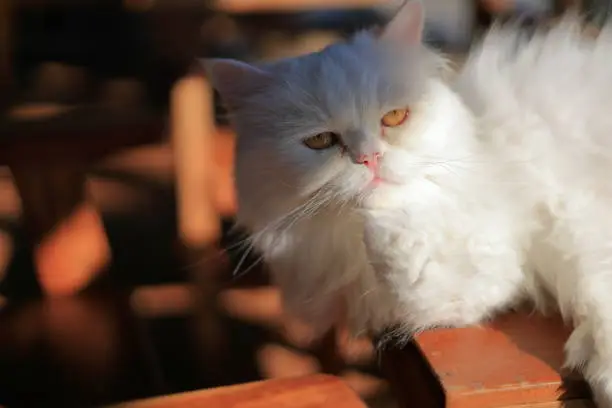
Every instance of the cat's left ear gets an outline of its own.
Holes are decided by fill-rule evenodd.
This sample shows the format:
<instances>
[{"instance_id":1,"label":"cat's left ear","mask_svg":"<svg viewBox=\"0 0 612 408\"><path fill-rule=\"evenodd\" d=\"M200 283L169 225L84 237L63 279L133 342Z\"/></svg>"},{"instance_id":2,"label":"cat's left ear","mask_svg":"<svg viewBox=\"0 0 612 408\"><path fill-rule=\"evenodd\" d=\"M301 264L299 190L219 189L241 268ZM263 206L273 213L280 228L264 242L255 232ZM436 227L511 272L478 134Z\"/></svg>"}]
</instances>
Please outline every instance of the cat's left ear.
<instances>
[{"instance_id":1,"label":"cat's left ear","mask_svg":"<svg viewBox=\"0 0 612 408\"><path fill-rule=\"evenodd\" d=\"M405 0L403 4L399 9L391 20L384 29L381 36L382 39L392 41L396 43L411 45L416 45L421 43L423 35L425 16L425 12L423 4L421 0Z\"/></svg>"},{"instance_id":2,"label":"cat's left ear","mask_svg":"<svg viewBox=\"0 0 612 408\"><path fill-rule=\"evenodd\" d=\"M232 108L242 100L268 84L272 78L271 74L256 66L236 60L228 59L202 59L201 63L205 71L207 77L210 81L213 88L219 92L221 98L228 108Z\"/></svg>"}]
</instances>

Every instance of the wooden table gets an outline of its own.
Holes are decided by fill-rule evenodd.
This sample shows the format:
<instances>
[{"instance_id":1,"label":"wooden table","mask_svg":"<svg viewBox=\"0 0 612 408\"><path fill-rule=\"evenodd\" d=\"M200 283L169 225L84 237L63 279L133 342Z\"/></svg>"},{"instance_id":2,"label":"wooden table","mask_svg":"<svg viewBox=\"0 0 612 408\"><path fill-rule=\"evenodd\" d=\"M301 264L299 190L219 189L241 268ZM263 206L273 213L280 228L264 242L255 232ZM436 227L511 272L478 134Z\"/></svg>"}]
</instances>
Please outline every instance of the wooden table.
<instances>
[{"instance_id":1,"label":"wooden table","mask_svg":"<svg viewBox=\"0 0 612 408\"><path fill-rule=\"evenodd\" d=\"M366 408L365 404L360 400L352 390L336 377L324 375L314 375L305 377L270 380L239 385L192 392L149 399L116 405L116 408L187 408L191 407L222 408L360 408Z\"/></svg>"},{"instance_id":2,"label":"wooden table","mask_svg":"<svg viewBox=\"0 0 612 408\"><path fill-rule=\"evenodd\" d=\"M590 407L588 387L575 373L562 373L563 345L570 331L557 317L546 318L535 314L516 313L503 316L482 327L434 330L419 335L415 342L401 349L389 349L382 354L383 368L401 401L401 408L415 407L424 408L442 407L457 408L517 408Z\"/></svg>"}]
</instances>

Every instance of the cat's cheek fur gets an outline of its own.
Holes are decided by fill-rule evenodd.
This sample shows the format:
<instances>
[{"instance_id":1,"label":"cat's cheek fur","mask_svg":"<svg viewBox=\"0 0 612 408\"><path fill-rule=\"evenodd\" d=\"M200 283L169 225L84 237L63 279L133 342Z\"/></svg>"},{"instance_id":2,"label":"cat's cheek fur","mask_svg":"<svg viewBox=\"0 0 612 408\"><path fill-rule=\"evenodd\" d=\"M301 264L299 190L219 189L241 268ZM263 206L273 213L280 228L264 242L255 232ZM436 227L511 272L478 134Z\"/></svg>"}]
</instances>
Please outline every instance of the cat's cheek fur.
<instances>
[{"instance_id":1,"label":"cat's cheek fur","mask_svg":"<svg viewBox=\"0 0 612 408\"><path fill-rule=\"evenodd\" d=\"M481 172L487 170L478 165L474 166L471 158L480 154L474 134L474 125L472 116L458 96L439 80L430 79L425 87L426 91L421 101L413 107L408 123L400 129L393 130L391 145L387 150L382 161L380 174L383 179L387 179L390 183L383 183L369 194L364 201L364 206L371 209L385 209L403 208L414 203L422 203L427 198L436 197L440 189L447 188L455 189L455 185L464 177L468 177L470 172Z\"/></svg>"}]
</instances>

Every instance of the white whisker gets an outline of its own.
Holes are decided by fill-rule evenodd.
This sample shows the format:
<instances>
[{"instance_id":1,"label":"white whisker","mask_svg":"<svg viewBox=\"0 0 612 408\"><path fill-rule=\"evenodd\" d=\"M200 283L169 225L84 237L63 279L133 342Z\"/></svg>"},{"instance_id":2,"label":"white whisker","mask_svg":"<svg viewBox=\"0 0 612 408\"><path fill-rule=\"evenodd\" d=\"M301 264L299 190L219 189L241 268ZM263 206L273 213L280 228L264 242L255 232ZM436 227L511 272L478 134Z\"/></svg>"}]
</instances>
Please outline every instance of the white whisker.
<instances>
[{"instance_id":1,"label":"white whisker","mask_svg":"<svg viewBox=\"0 0 612 408\"><path fill-rule=\"evenodd\" d=\"M232 272L232 276L236 276L237 273L246 259L253 249L253 245L251 244L244 252L242 256L236 266Z\"/></svg>"}]
</instances>

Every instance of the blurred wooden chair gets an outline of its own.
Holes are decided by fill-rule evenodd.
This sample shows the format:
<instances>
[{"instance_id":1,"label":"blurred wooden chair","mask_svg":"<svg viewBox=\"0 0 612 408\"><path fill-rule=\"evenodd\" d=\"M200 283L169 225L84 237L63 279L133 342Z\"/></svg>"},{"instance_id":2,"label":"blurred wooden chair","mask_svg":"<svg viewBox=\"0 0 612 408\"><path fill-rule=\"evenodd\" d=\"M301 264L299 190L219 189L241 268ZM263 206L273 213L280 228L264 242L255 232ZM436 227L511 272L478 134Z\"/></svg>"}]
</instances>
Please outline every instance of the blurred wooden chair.
<instances>
[{"instance_id":1,"label":"blurred wooden chair","mask_svg":"<svg viewBox=\"0 0 612 408\"><path fill-rule=\"evenodd\" d=\"M166 97L172 118L168 129L163 107L149 107L146 85L140 78L118 77L98 87L99 78L91 78L87 70L62 63L48 62L40 66L29 89L24 89L24 78L15 76L15 64L28 66L48 50L32 49L31 36L44 35L44 30L35 24L35 34L15 24L15 20L36 12L38 6L47 12L84 11L96 5L67 2L17 2L6 0L0 6L0 162L10 167L21 201L22 217L30 232L38 278L44 291L51 295L70 295L85 287L111 260L110 249L98 210L92 201L86 183L86 175L93 165L106 158L101 164L138 173L140 161L129 161L130 155L159 144L171 144L171 165L176 168L179 230L177 235L183 246L190 247L218 239L218 217L211 215L207 183L213 158L210 149L214 126L205 123L213 117L205 113L211 97L200 75L182 77L196 52L198 37L197 13L179 9L178 18L173 9L159 13L154 10L126 10L128 21L142 11L152 12L140 19L150 19L149 33L143 25L139 36L149 36L155 47L156 67L143 73L145 82L162 83L153 92L158 100ZM102 6L98 13L121 13L111 2ZM202 110L196 115L184 112L192 102ZM185 126L185 117L199 119ZM168 78L178 79L173 91ZM96 101L89 100L88 94L98 93ZM55 42L48 40L55 46L63 44L61 38ZM140 56L142 66L150 55ZM128 160L113 158L118 155L128 156ZM117 64L112 65L108 70L117 71ZM211 163L202 159L208 153ZM163 136L170 132L170 141ZM21 58L14 58L18 50ZM167 82L167 96L163 92ZM194 86L184 84L196 81Z\"/></svg>"}]
</instances>

